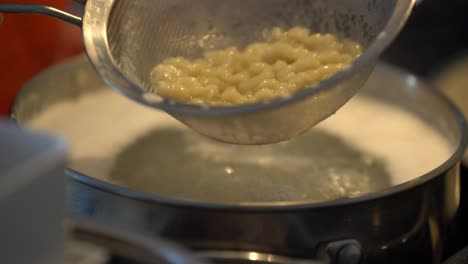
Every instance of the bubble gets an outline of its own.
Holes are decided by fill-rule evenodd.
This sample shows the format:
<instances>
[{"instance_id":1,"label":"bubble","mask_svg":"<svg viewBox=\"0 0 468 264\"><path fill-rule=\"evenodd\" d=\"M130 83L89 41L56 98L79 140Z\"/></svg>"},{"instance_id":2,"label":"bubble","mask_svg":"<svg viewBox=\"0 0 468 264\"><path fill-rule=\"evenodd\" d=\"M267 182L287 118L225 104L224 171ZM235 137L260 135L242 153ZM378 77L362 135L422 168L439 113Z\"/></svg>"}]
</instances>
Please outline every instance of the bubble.
<instances>
[{"instance_id":1,"label":"bubble","mask_svg":"<svg viewBox=\"0 0 468 264\"><path fill-rule=\"evenodd\" d=\"M228 166L226 166L224 170L226 174L230 175L234 173L234 169L232 167Z\"/></svg>"}]
</instances>

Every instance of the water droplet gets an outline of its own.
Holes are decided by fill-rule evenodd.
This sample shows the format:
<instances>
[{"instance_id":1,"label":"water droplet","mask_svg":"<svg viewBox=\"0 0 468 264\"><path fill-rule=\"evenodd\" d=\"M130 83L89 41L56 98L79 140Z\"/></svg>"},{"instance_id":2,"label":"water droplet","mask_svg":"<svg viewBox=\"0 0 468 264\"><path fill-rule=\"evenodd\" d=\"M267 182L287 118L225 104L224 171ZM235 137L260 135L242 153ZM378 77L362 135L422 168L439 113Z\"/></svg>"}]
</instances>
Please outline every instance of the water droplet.
<instances>
[{"instance_id":1,"label":"water droplet","mask_svg":"<svg viewBox=\"0 0 468 264\"><path fill-rule=\"evenodd\" d=\"M152 93L144 93L143 95L143 99L148 102L153 103L159 103L163 102L164 99L160 96L156 94Z\"/></svg>"},{"instance_id":2,"label":"water droplet","mask_svg":"<svg viewBox=\"0 0 468 264\"><path fill-rule=\"evenodd\" d=\"M232 167L228 166L226 168L225 166L225 170L224 168L226 174L230 175L234 173L234 169Z\"/></svg>"}]
</instances>

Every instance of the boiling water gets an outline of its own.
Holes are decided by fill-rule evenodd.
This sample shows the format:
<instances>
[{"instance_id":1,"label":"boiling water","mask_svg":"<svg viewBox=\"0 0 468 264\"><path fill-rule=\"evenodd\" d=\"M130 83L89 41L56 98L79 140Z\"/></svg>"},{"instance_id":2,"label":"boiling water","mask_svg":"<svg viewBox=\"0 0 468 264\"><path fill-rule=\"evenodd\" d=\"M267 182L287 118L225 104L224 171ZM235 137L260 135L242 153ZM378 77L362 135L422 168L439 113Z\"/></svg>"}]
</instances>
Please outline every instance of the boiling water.
<instances>
[{"instance_id":1,"label":"boiling water","mask_svg":"<svg viewBox=\"0 0 468 264\"><path fill-rule=\"evenodd\" d=\"M170 116L139 105L104 87L102 91L82 96L78 99L53 105L28 123L31 127L64 135L71 141L71 168L88 175L134 189L165 196L194 200L232 203L236 202L309 201L319 201L359 195L380 190L410 180L430 171L448 159L454 149L444 138L415 116L391 106L358 96L336 114L307 133L291 141L267 146L236 146L216 142L201 136L181 125Z\"/></svg>"}]
</instances>

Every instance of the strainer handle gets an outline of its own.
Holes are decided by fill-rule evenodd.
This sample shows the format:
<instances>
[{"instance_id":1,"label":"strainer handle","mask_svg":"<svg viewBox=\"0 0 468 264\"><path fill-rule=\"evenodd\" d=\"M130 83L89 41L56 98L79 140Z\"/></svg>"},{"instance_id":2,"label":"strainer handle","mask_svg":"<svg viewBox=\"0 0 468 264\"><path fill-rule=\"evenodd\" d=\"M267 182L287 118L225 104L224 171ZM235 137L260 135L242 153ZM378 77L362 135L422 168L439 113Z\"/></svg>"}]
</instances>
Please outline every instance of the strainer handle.
<instances>
[{"instance_id":1,"label":"strainer handle","mask_svg":"<svg viewBox=\"0 0 468 264\"><path fill-rule=\"evenodd\" d=\"M61 20L81 27L82 23L82 18L68 13L52 7L42 5L28 4L0 4L0 12L7 13L22 13L37 14L41 14L57 18ZM81 0L78 2L86 2Z\"/></svg>"}]
</instances>

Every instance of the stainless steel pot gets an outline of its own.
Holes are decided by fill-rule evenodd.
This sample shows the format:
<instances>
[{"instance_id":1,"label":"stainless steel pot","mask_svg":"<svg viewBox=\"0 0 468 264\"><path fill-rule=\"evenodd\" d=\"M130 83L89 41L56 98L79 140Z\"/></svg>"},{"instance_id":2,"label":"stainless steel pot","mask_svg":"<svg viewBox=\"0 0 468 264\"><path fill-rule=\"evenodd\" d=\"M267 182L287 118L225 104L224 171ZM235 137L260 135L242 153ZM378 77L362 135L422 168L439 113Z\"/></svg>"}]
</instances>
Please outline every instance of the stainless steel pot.
<instances>
[{"instance_id":1,"label":"stainless steel pot","mask_svg":"<svg viewBox=\"0 0 468 264\"><path fill-rule=\"evenodd\" d=\"M458 110L438 92L411 75L389 66L379 65L362 92L369 96L395 104L429 122L457 147L450 159L425 175L408 182L377 193L373 193L354 198L346 198L318 203L268 203L252 205L228 205L212 203L191 202L165 198L105 182L69 169L65 172L71 177L70 186L72 214L89 216L115 224L127 229L174 240L196 250L201 255L207 256L226 264L236 260L282 263L408 263L440 263L446 240L451 234L458 207L460 190L459 164L467 144L465 120ZM26 122L39 112L56 102L98 89L103 85L83 56L50 69L33 80L19 93L11 115L20 123Z\"/></svg>"}]
</instances>

